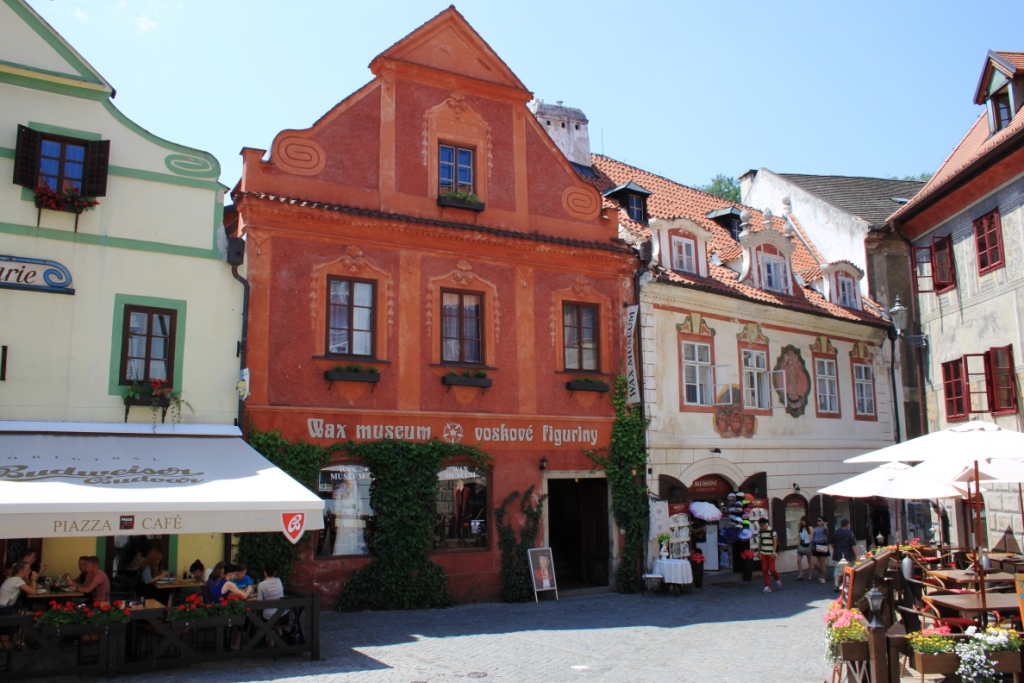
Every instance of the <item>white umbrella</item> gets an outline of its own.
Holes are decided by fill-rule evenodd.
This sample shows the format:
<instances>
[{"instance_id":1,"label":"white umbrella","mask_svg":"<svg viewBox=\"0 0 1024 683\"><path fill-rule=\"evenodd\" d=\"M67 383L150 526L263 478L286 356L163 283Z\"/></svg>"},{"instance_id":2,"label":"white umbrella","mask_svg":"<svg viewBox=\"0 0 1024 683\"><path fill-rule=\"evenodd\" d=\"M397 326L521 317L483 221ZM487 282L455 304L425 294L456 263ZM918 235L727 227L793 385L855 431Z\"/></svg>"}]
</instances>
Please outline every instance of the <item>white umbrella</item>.
<instances>
[{"instance_id":1,"label":"white umbrella","mask_svg":"<svg viewBox=\"0 0 1024 683\"><path fill-rule=\"evenodd\" d=\"M1005 430L994 424L980 421L974 421L913 439L846 460L847 463L862 463L895 461L908 462L940 461L957 462L996 459L1024 459L1024 434L1010 430Z\"/></svg>"},{"instance_id":2,"label":"white umbrella","mask_svg":"<svg viewBox=\"0 0 1024 683\"><path fill-rule=\"evenodd\" d=\"M690 512L694 517L711 522L720 520L723 517L721 511L713 504L705 502L694 502L689 505Z\"/></svg>"},{"instance_id":3,"label":"white umbrella","mask_svg":"<svg viewBox=\"0 0 1024 683\"><path fill-rule=\"evenodd\" d=\"M887 462L878 467L819 490L820 494L858 498L881 497L899 499L925 499L961 497L962 493L950 483L928 479L912 474L917 468L898 462Z\"/></svg>"}]
</instances>

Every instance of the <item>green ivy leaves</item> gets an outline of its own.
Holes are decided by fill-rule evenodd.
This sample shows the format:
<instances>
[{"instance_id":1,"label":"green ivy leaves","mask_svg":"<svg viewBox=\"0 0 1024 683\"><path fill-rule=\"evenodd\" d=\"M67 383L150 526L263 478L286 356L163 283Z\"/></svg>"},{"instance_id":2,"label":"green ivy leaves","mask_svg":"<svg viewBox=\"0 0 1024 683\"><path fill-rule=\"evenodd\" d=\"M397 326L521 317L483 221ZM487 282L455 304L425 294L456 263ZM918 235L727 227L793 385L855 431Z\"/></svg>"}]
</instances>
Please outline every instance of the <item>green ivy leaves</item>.
<instances>
[{"instance_id":1,"label":"green ivy leaves","mask_svg":"<svg viewBox=\"0 0 1024 683\"><path fill-rule=\"evenodd\" d=\"M640 572L644 555L648 530L648 506L647 491L644 479L647 463L644 436L647 425L641 414L640 407L626 404L628 392L626 378L620 375L616 377L612 400L616 415L609 448L605 451L608 455L599 455L595 452L587 451L587 455L598 465L603 467L612 495L612 510L616 523L626 536L620 564L616 572L616 584L620 592L627 593L637 592L641 586Z\"/></svg>"},{"instance_id":2,"label":"green ivy leaves","mask_svg":"<svg viewBox=\"0 0 1024 683\"><path fill-rule=\"evenodd\" d=\"M499 548L501 552L501 600L508 602L523 602L533 598L533 586L529 569L528 550L534 547L542 514L543 505L548 495L541 496L535 505L531 502L535 486L531 485L523 495L519 505L520 511L526 518L517 543L511 523L506 523L507 507L520 497L519 491L513 491L494 512L495 516Z\"/></svg>"}]
</instances>

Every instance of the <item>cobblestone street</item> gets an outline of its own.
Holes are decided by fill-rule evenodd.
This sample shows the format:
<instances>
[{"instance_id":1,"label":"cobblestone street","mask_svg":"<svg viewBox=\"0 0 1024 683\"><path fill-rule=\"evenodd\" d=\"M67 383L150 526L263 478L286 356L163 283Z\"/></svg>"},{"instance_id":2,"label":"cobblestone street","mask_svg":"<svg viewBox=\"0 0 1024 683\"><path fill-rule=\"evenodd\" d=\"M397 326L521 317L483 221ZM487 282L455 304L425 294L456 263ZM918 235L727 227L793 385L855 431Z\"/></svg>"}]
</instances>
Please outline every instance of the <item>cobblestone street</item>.
<instances>
[{"instance_id":1,"label":"cobblestone street","mask_svg":"<svg viewBox=\"0 0 1024 683\"><path fill-rule=\"evenodd\" d=\"M527 604L473 604L440 611L341 613L325 612L322 623L322 661L253 661L111 679L116 681L179 682L300 681L334 683L384 683L443 682L475 678L512 682L600 682L817 683L827 679L830 672L821 655L821 609L834 597L830 586L793 581L792 575L784 577L785 589L764 596L760 580L734 587L712 586L683 596L598 594Z\"/></svg>"}]
</instances>

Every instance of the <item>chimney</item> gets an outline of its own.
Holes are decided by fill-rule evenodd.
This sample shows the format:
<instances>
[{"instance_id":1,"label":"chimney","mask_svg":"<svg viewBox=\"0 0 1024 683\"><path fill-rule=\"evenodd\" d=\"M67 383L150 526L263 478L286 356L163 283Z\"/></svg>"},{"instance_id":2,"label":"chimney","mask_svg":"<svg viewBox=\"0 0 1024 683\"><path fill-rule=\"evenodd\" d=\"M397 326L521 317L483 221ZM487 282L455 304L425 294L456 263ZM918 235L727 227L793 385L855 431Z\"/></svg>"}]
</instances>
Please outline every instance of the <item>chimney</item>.
<instances>
[{"instance_id":1,"label":"chimney","mask_svg":"<svg viewBox=\"0 0 1024 683\"><path fill-rule=\"evenodd\" d=\"M529 109L565 156L572 162L587 167L591 167L588 121L581 109L565 106L561 100L553 104L547 104L541 98L528 102Z\"/></svg>"},{"instance_id":2,"label":"chimney","mask_svg":"<svg viewBox=\"0 0 1024 683\"><path fill-rule=\"evenodd\" d=\"M752 185L754 179L759 171L752 169L740 175L738 179L740 183L741 193L741 198L740 203L745 205L748 204L748 198Z\"/></svg>"}]
</instances>

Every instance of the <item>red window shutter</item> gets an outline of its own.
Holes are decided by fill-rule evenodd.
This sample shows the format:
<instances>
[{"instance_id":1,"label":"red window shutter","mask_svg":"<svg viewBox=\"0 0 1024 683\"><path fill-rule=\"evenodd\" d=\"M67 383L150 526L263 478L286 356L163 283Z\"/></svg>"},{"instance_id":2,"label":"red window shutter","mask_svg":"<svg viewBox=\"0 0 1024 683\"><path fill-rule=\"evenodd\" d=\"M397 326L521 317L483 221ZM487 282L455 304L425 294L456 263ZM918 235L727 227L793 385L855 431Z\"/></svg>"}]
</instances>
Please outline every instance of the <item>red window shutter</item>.
<instances>
[{"instance_id":1,"label":"red window shutter","mask_svg":"<svg viewBox=\"0 0 1024 683\"><path fill-rule=\"evenodd\" d=\"M37 174L39 165L40 133L18 124L13 183L34 190L37 186Z\"/></svg>"},{"instance_id":2,"label":"red window shutter","mask_svg":"<svg viewBox=\"0 0 1024 683\"><path fill-rule=\"evenodd\" d=\"M992 348L987 354L989 361L990 374L988 383L989 391L989 402L992 412L999 413L1017 412L1018 402L1017 384L1013 359L1012 346Z\"/></svg>"},{"instance_id":3,"label":"red window shutter","mask_svg":"<svg viewBox=\"0 0 1024 683\"><path fill-rule=\"evenodd\" d=\"M1000 216L998 208L974 221L975 241L979 274L983 274L1004 265L1004 255L1001 234Z\"/></svg>"},{"instance_id":4,"label":"red window shutter","mask_svg":"<svg viewBox=\"0 0 1024 683\"><path fill-rule=\"evenodd\" d=\"M967 414L973 414L990 412L991 399L990 388L990 374L989 353L965 354L962 359L963 367L963 381L965 404ZM971 389L972 382L977 388Z\"/></svg>"},{"instance_id":5,"label":"red window shutter","mask_svg":"<svg viewBox=\"0 0 1024 683\"><path fill-rule=\"evenodd\" d=\"M106 195L107 180L109 164L109 154L110 140L101 140L99 141L91 141L87 143L82 195L89 197L97 197Z\"/></svg>"},{"instance_id":6,"label":"red window shutter","mask_svg":"<svg viewBox=\"0 0 1024 683\"><path fill-rule=\"evenodd\" d=\"M963 375L964 363L962 358L948 362L942 364L942 374L943 390L947 421L961 420L967 417L965 402L965 394L966 386Z\"/></svg>"},{"instance_id":7,"label":"red window shutter","mask_svg":"<svg viewBox=\"0 0 1024 683\"><path fill-rule=\"evenodd\" d=\"M914 265L917 293L930 293L935 291L934 278L934 269L932 253L932 249L929 245L928 247L913 247L913 253Z\"/></svg>"},{"instance_id":8,"label":"red window shutter","mask_svg":"<svg viewBox=\"0 0 1024 683\"><path fill-rule=\"evenodd\" d=\"M789 547L786 531L786 524L785 505L782 499L776 498L771 498L771 525L778 535L779 546L779 550ZM798 543L797 539L793 539L794 546Z\"/></svg>"},{"instance_id":9,"label":"red window shutter","mask_svg":"<svg viewBox=\"0 0 1024 683\"><path fill-rule=\"evenodd\" d=\"M956 286L955 267L951 237L948 235L932 238L933 277L935 290L940 291Z\"/></svg>"}]
</instances>

